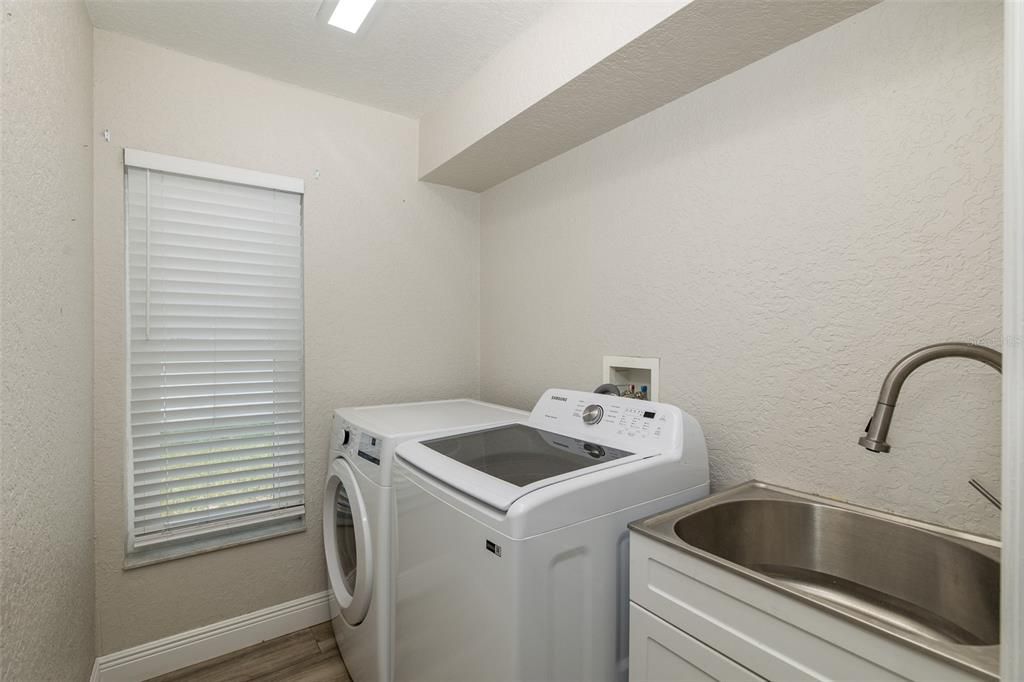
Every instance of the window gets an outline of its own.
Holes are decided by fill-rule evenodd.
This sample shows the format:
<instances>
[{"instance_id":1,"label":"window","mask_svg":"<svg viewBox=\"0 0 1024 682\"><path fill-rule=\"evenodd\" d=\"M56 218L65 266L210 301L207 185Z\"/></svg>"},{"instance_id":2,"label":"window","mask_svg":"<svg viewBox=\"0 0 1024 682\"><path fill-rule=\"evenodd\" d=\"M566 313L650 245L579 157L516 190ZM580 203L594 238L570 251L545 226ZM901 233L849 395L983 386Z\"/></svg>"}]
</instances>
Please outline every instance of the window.
<instances>
[{"instance_id":1,"label":"window","mask_svg":"<svg viewBox=\"0 0 1024 682\"><path fill-rule=\"evenodd\" d=\"M304 519L303 332L302 267L302 181L130 150L125 151L126 237L129 361L128 565L141 564L301 529Z\"/></svg>"}]
</instances>

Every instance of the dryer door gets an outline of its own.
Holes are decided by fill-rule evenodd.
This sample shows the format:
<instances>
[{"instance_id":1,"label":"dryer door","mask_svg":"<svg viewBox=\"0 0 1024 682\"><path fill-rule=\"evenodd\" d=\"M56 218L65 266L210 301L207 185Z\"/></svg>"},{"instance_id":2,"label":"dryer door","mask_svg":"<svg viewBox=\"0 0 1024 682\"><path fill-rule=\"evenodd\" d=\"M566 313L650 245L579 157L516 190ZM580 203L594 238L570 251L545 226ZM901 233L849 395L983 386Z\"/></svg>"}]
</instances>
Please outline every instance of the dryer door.
<instances>
[{"instance_id":1,"label":"dryer door","mask_svg":"<svg viewBox=\"0 0 1024 682\"><path fill-rule=\"evenodd\" d=\"M335 459L330 466L324 496L324 540L330 587L345 620L351 625L358 625L364 619L368 609L372 592L372 550L369 517L354 474L349 463L342 459Z\"/></svg>"}]
</instances>

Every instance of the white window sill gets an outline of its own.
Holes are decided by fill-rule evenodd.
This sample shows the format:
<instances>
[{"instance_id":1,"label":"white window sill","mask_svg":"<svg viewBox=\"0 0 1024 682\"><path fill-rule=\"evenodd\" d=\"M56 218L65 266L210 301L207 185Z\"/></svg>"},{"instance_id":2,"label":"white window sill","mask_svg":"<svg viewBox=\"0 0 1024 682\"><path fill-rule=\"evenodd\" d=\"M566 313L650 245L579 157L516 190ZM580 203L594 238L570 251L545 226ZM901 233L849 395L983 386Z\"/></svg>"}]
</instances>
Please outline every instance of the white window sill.
<instances>
[{"instance_id":1,"label":"white window sill","mask_svg":"<svg viewBox=\"0 0 1024 682\"><path fill-rule=\"evenodd\" d=\"M249 528L228 530L183 541L139 549L126 554L122 568L127 570L252 543L306 531L305 515L296 517L280 520Z\"/></svg>"}]
</instances>

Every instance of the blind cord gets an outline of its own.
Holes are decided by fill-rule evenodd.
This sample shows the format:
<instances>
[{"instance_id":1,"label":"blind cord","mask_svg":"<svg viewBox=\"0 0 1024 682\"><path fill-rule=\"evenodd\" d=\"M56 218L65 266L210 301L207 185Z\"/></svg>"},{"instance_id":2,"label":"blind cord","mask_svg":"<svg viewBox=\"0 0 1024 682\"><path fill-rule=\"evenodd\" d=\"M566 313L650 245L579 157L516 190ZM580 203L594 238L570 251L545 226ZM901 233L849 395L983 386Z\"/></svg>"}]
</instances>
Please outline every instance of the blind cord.
<instances>
[{"instance_id":1,"label":"blind cord","mask_svg":"<svg viewBox=\"0 0 1024 682\"><path fill-rule=\"evenodd\" d=\"M150 240L151 227L150 204L151 200L150 179L150 170L146 168L146 229L145 233L146 261L145 310L145 336L146 340L150 340Z\"/></svg>"}]
</instances>

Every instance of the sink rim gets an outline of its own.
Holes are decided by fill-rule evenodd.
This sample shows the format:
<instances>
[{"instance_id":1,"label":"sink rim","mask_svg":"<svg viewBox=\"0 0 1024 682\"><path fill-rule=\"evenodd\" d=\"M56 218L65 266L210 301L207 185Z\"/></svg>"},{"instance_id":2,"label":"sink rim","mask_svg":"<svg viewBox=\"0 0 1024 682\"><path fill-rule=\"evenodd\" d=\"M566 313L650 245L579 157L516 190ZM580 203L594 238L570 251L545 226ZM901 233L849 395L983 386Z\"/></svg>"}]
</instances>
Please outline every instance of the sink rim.
<instances>
[{"instance_id":1,"label":"sink rim","mask_svg":"<svg viewBox=\"0 0 1024 682\"><path fill-rule=\"evenodd\" d=\"M796 502L830 508L907 527L939 537L977 552L1001 564L1001 542L995 538L954 529L866 507L851 504L795 490L754 479L691 503L632 522L628 527L633 531L812 606L838 616L860 627L901 641L928 654L998 681L999 659L999 645L968 645L934 640L879 621L859 610L822 599L792 588L768 576L689 544L675 533L676 524L683 519L722 504L751 500Z\"/></svg>"}]
</instances>

